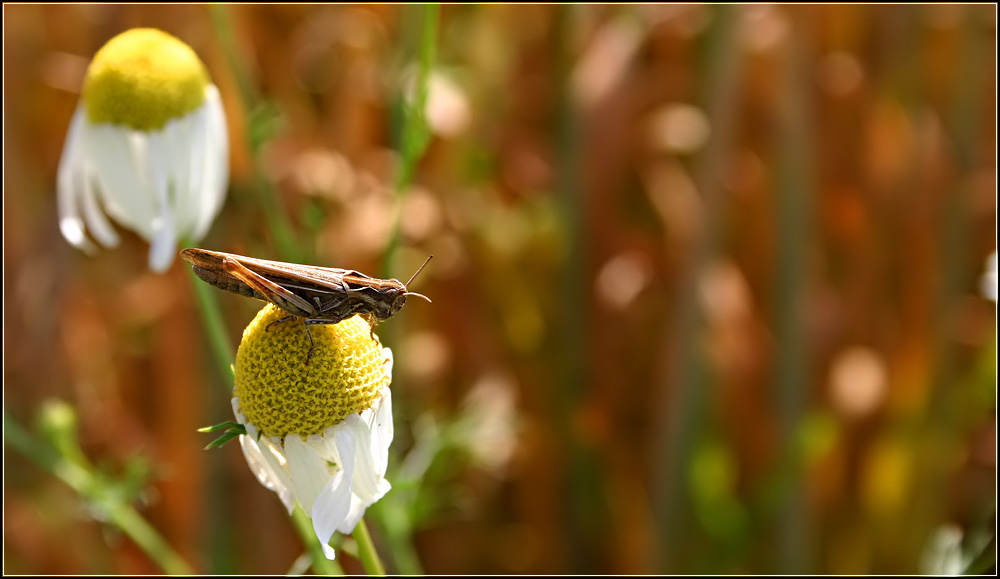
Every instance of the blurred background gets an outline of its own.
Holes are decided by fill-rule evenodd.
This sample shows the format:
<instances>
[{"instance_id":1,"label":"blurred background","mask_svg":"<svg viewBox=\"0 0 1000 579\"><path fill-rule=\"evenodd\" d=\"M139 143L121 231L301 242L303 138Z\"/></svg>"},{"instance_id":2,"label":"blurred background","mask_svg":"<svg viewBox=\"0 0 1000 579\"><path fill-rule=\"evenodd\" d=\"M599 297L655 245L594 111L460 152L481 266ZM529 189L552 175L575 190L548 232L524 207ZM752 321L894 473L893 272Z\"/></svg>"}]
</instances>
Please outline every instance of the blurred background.
<instances>
[{"instance_id":1,"label":"blurred background","mask_svg":"<svg viewBox=\"0 0 1000 579\"><path fill-rule=\"evenodd\" d=\"M406 280L429 253L436 257L411 287L435 300L412 302L376 331L395 352L396 437L388 475L395 488L369 512L369 527L390 572L467 573L936 573L960 571L974 561L995 572L996 478L996 307L981 289L987 257L996 250L996 6L446 6L441 11L426 113L431 139L405 190L397 192L401 125L421 50L424 9L401 6L20 6L4 6L4 419L44 443L54 399L70 405L82 452L198 573L286 573L303 549L281 502L254 479L236 443L207 452L199 427L232 419L228 381L214 364L184 262L157 276L146 269L147 243L124 228L122 245L89 258L60 237L55 202L55 171L89 59L107 40L130 27L156 26L186 41L204 61L225 102L231 142L231 180L226 204L201 247L263 258L348 268ZM4 572L29 574L160 573L160 568L102 517L101 510L9 444L4 445ZM216 291L233 348L261 303ZM353 574L361 567L347 554L337 559Z\"/></svg>"}]
</instances>

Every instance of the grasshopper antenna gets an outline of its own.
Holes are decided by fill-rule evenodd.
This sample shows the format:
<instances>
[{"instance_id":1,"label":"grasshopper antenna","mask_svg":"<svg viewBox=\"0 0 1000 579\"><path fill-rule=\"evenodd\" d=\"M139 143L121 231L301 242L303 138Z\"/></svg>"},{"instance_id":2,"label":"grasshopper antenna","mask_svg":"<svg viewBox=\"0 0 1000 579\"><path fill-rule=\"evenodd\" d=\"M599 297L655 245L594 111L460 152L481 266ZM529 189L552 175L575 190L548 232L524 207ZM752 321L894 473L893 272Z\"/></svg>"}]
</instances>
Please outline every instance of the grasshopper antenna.
<instances>
[{"instance_id":1,"label":"grasshopper antenna","mask_svg":"<svg viewBox=\"0 0 1000 579\"><path fill-rule=\"evenodd\" d=\"M432 300L426 296L422 294L415 292L404 292L404 294L402 295L409 296L416 296L424 299L430 303L432 303Z\"/></svg>"},{"instance_id":2,"label":"grasshopper antenna","mask_svg":"<svg viewBox=\"0 0 1000 579\"><path fill-rule=\"evenodd\" d=\"M427 264L433 257L433 255L429 255L427 259L423 263L411 277L404 285L408 287L409 285L417 276L424 268ZM408 295L413 292L407 292ZM414 295L419 295L418 293Z\"/></svg>"},{"instance_id":3,"label":"grasshopper antenna","mask_svg":"<svg viewBox=\"0 0 1000 579\"><path fill-rule=\"evenodd\" d=\"M427 259L423 263L405 284L405 287L408 287L409 285L424 268L427 264L433 257L433 255L429 255ZM430 303L432 303L432 300L426 296L422 294L414 292L407 291L403 294L407 296L413 295L424 299Z\"/></svg>"}]
</instances>

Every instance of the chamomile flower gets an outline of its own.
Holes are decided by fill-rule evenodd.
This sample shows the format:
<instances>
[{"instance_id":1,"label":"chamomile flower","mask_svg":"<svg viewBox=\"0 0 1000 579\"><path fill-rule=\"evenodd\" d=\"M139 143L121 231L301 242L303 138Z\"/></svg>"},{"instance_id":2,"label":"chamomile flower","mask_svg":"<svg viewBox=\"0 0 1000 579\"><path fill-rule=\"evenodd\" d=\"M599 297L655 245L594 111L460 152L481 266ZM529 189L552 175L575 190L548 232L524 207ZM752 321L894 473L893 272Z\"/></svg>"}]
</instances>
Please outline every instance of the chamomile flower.
<instances>
[{"instance_id":1,"label":"chamomile flower","mask_svg":"<svg viewBox=\"0 0 1000 579\"><path fill-rule=\"evenodd\" d=\"M368 507L380 499L391 487L385 476L393 430L390 389L392 353L371 334L369 323L358 315L334 325L310 325L311 341L301 320L278 322L288 314L268 303L245 330L237 354L232 405L236 419L248 433L239 437L247 463L261 484L276 493L291 513L297 501L312 519L314 530L328 558L334 559L334 551L328 544L334 532L351 533Z\"/></svg>"},{"instance_id":2,"label":"chamomile flower","mask_svg":"<svg viewBox=\"0 0 1000 579\"><path fill-rule=\"evenodd\" d=\"M71 122L59 166L57 184L60 232L69 243L90 253L96 248L90 237L103 247L115 247L120 239L107 216L150 242L149 268L162 273L172 264L179 238L193 242L202 239L221 207L228 182L228 134L219 92L211 82L206 69L192 49L174 37L157 29L132 29L113 38L98 51L88 69L79 104Z\"/></svg>"}]
</instances>

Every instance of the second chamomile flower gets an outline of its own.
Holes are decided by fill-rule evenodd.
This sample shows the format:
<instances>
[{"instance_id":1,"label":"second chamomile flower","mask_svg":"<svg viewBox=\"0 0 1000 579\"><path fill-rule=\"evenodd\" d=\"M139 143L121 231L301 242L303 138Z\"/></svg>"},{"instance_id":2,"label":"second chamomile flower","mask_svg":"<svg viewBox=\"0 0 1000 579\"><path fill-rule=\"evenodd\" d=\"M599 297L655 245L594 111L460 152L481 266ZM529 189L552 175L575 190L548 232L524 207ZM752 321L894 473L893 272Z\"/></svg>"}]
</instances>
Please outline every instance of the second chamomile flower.
<instances>
[{"instance_id":1,"label":"second chamomile flower","mask_svg":"<svg viewBox=\"0 0 1000 579\"><path fill-rule=\"evenodd\" d=\"M153 271L164 272L172 263L179 239L201 240L221 208L228 182L228 134L219 91L211 82L206 69L192 49L173 36L154 28L131 29L113 38L98 51L88 69L80 101L70 126L59 167L57 185L60 230L69 243L90 253L96 248L91 237L104 247L115 247L120 239L107 216L150 242L149 266Z\"/></svg>"}]
</instances>

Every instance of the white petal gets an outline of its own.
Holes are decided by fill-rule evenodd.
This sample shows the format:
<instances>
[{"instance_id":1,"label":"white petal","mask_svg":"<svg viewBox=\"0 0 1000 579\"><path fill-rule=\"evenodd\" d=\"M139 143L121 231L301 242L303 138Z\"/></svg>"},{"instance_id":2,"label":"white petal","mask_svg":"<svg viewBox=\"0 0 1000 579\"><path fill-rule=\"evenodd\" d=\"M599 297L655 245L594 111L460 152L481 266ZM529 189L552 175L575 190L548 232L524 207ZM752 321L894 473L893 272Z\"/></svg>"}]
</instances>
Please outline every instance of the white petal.
<instances>
[{"instance_id":1,"label":"white petal","mask_svg":"<svg viewBox=\"0 0 1000 579\"><path fill-rule=\"evenodd\" d=\"M199 240L206 234L211 224L223 205L229 180L229 149L227 125L219 91L213 84L206 88L205 115L205 122L207 129L204 136L205 142L201 180L195 184L195 190L198 194L199 214L193 234L194 239Z\"/></svg>"},{"instance_id":2,"label":"white petal","mask_svg":"<svg viewBox=\"0 0 1000 579\"><path fill-rule=\"evenodd\" d=\"M192 167L192 162L201 162L192 156L198 132L199 115L197 110L185 116L172 120L161 130L150 134L149 143L149 167L156 183L158 199L170 213L175 234L184 235L193 225L197 211L192 200L191 181L192 171L201 170Z\"/></svg>"},{"instance_id":3,"label":"white petal","mask_svg":"<svg viewBox=\"0 0 1000 579\"><path fill-rule=\"evenodd\" d=\"M241 435L239 440L249 467L260 483L266 488L275 492L291 514L294 507L294 501L291 490L291 479L274 453L269 441L264 442L264 449L249 436Z\"/></svg>"},{"instance_id":4,"label":"white petal","mask_svg":"<svg viewBox=\"0 0 1000 579\"><path fill-rule=\"evenodd\" d=\"M328 546L329 541L335 531L342 527L344 519L349 515L353 503L352 482L355 463L354 447L355 441L353 432L341 423L329 429L318 441L324 445L329 456L336 456L337 470L318 496L310 513L317 536L323 546L325 555L330 559L334 559L334 550Z\"/></svg>"},{"instance_id":5,"label":"white petal","mask_svg":"<svg viewBox=\"0 0 1000 579\"><path fill-rule=\"evenodd\" d=\"M89 252L95 249L92 243L87 239L77 203L77 198L81 195L84 169L80 151L81 126L85 121L84 109L81 104L77 109L72 118L60 160L57 177L57 201L60 231L65 239L72 245Z\"/></svg>"},{"instance_id":6,"label":"white petal","mask_svg":"<svg viewBox=\"0 0 1000 579\"><path fill-rule=\"evenodd\" d=\"M184 186L178 188L178 194L175 202L177 217L177 229L179 236L192 242L200 241L200 236L195 236L204 219L202 183L204 179L205 166L208 161L206 150L209 129L207 121L207 114L203 107L191 114L186 121L189 125L189 139L181 162L185 168L183 178ZM178 183L182 180L178 175Z\"/></svg>"},{"instance_id":7,"label":"white petal","mask_svg":"<svg viewBox=\"0 0 1000 579\"><path fill-rule=\"evenodd\" d=\"M149 241L152 236L152 223L158 214L154 209L155 197L149 177L146 173L143 134L106 124L89 126L84 140L96 179L103 206L114 219Z\"/></svg>"},{"instance_id":8,"label":"white petal","mask_svg":"<svg viewBox=\"0 0 1000 579\"><path fill-rule=\"evenodd\" d=\"M331 476L325 460L314 447L308 444L298 435L290 434L285 437L284 449L288 468L292 478L297 499L306 512L311 512L316 499L327 484Z\"/></svg>"},{"instance_id":9,"label":"white petal","mask_svg":"<svg viewBox=\"0 0 1000 579\"><path fill-rule=\"evenodd\" d=\"M153 272L162 273L168 269L172 263L176 252L177 238L173 218L169 208L164 207L161 216L154 224L154 232L149 252L148 263L149 267Z\"/></svg>"},{"instance_id":10,"label":"white petal","mask_svg":"<svg viewBox=\"0 0 1000 579\"><path fill-rule=\"evenodd\" d=\"M186 125L183 120L170 122L164 130L152 133L138 139L140 133L133 133L132 142L136 165L139 169L140 176L145 175L154 200L152 204L155 215L151 225L149 264L151 270L160 274L168 268L173 261L177 243L177 219L175 203L178 194L176 180L176 175L187 172L179 167L187 160L184 155L189 137Z\"/></svg>"},{"instance_id":11,"label":"white petal","mask_svg":"<svg viewBox=\"0 0 1000 579\"><path fill-rule=\"evenodd\" d=\"M115 247L119 242L119 237L99 206L97 200L97 193L94 189L94 182L93 167L85 161L82 176L82 197L84 216L88 228L99 243L106 247Z\"/></svg>"},{"instance_id":12,"label":"white petal","mask_svg":"<svg viewBox=\"0 0 1000 579\"><path fill-rule=\"evenodd\" d=\"M337 525L336 530L346 534L351 533L364 513L368 505L361 505L353 487L358 465L365 460L365 456L356 456L358 445L357 428L349 425L347 420L339 424L335 434L335 443L341 455L343 466L343 480L342 485L347 488L350 495L350 508L347 514Z\"/></svg>"},{"instance_id":13,"label":"white petal","mask_svg":"<svg viewBox=\"0 0 1000 579\"><path fill-rule=\"evenodd\" d=\"M374 407L375 411L375 421L372 427L372 454L376 457L375 462L377 470L381 477L385 475L387 468L389 449L394 437L394 426L392 410L391 390L384 387L382 396Z\"/></svg>"},{"instance_id":14,"label":"white petal","mask_svg":"<svg viewBox=\"0 0 1000 579\"><path fill-rule=\"evenodd\" d=\"M334 551L328 544L334 532L338 529L349 512L352 504L352 494L348 469L338 471L319 495L314 504L310 515L312 519L314 530L321 544L328 559L334 559Z\"/></svg>"},{"instance_id":15,"label":"white petal","mask_svg":"<svg viewBox=\"0 0 1000 579\"><path fill-rule=\"evenodd\" d=\"M352 431L355 439L355 450L357 454L352 482L352 492L358 497L361 502L366 502L369 497L376 492L379 478L374 464L375 458L370 451L371 445L371 432L368 426L360 416L356 414L347 417L341 424Z\"/></svg>"},{"instance_id":16,"label":"white petal","mask_svg":"<svg viewBox=\"0 0 1000 579\"><path fill-rule=\"evenodd\" d=\"M231 399L231 407L236 418L238 423L247 426L247 421L245 416L241 411L238 397L234 396Z\"/></svg>"},{"instance_id":17,"label":"white petal","mask_svg":"<svg viewBox=\"0 0 1000 579\"><path fill-rule=\"evenodd\" d=\"M366 508L381 498L392 486L384 479L385 469L382 450L374 444L376 437L372 429L376 415L370 412L367 421L356 415L343 422L348 423L355 433L358 456L356 462L353 483L353 492L357 500L358 517L360 518Z\"/></svg>"}]
</instances>

